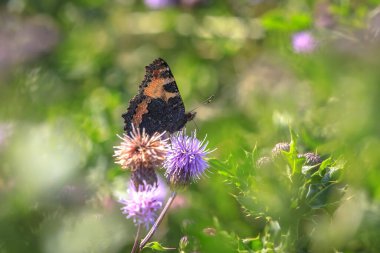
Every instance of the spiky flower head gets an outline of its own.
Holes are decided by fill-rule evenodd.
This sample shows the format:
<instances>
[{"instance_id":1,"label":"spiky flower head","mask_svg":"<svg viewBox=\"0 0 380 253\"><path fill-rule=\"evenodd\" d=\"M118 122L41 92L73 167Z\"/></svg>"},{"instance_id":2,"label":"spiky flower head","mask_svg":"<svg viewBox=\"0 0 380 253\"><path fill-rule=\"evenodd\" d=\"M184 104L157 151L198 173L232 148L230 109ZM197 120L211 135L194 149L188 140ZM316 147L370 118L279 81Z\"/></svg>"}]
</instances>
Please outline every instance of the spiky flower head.
<instances>
[{"instance_id":1,"label":"spiky flower head","mask_svg":"<svg viewBox=\"0 0 380 253\"><path fill-rule=\"evenodd\" d=\"M148 229L150 225L154 223L157 215L157 210L161 208L162 202L160 196L159 188L155 185L143 184L145 185L139 185L139 188L137 189L132 185L130 185L127 191L129 197L125 198L121 198L118 202L124 205L121 209L122 213L126 215L126 218L132 218L136 226L143 225Z\"/></svg>"},{"instance_id":2,"label":"spiky flower head","mask_svg":"<svg viewBox=\"0 0 380 253\"><path fill-rule=\"evenodd\" d=\"M309 153L306 153L298 155L300 157L304 157L305 159L305 164L309 166L313 166L322 163L323 160L322 159L319 155L311 152L307 152Z\"/></svg>"},{"instance_id":3,"label":"spiky flower head","mask_svg":"<svg viewBox=\"0 0 380 253\"><path fill-rule=\"evenodd\" d=\"M163 165L166 170L165 175L173 187L179 187L188 185L193 181L199 179L209 166L205 158L211 151L207 149L206 150L208 142L203 141L199 141L196 137L196 131L193 132L191 136L186 136L183 130L173 135L170 139L170 147Z\"/></svg>"},{"instance_id":4,"label":"spiky flower head","mask_svg":"<svg viewBox=\"0 0 380 253\"><path fill-rule=\"evenodd\" d=\"M145 133L144 129L141 134L140 129L132 127L132 131L127 134L123 134L123 136L119 136L122 141L119 146L114 147L114 156L117 164L121 165L122 169L131 169L133 172L141 168L150 168L154 169L160 166L164 160L167 152L167 139L162 138L165 132L163 133L155 133L151 136Z\"/></svg>"},{"instance_id":5,"label":"spiky flower head","mask_svg":"<svg viewBox=\"0 0 380 253\"><path fill-rule=\"evenodd\" d=\"M256 165L259 168L265 168L269 166L270 166L270 165L272 161L272 159L271 158L267 156L262 156L264 157L261 157L257 160Z\"/></svg>"},{"instance_id":6,"label":"spiky flower head","mask_svg":"<svg viewBox=\"0 0 380 253\"><path fill-rule=\"evenodd\" d=\"M290 150L290 144L285 142L280 142L282 143L277 143L272 150L272 157L275 158L281 155L283 150L284 151L289 152Z\"/></svg>"}]
</instances>

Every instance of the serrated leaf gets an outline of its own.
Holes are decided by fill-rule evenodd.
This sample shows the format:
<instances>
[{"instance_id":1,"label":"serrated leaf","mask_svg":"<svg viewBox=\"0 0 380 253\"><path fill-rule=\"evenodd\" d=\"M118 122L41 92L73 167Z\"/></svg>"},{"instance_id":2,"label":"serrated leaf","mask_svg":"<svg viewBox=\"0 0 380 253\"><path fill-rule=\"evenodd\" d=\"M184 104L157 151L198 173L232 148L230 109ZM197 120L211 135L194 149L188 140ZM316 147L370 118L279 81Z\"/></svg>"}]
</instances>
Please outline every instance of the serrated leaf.
<instances>
[{"instance_id":1,"label":"serrated leaf","mask_svg":"<svg viewBox=\"0 0 380 253\"><path fill-rule=\"evenodd\" d=\"M325 170L327 168L332 165L332 158L330 157L326 159L320 164L319 170L319 174L320 173L322 174Z\"/></svg>"}]
</instances>

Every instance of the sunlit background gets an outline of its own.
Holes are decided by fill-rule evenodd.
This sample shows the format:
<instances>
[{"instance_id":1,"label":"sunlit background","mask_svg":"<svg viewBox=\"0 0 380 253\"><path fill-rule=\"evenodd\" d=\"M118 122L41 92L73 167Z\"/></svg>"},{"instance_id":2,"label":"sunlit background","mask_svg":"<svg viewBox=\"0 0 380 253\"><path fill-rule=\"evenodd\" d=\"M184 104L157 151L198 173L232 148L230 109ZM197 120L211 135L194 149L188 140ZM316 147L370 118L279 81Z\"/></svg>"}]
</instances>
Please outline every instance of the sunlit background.
<instances>
[{"instance_id":1,"label":"sunlit background","mask_svg":"<svg viewBox=\"0 0 380 253\"><path fill-rule=\"evenodd\" d=\"M380 90L380 8L377 0L358 1L232 0L223 1L209 0L60 0L9 0L0 2L0 252L130 252L136 230L132 222L121 214L117 198L125 194L129 173L120 169L113 161L113 148L119 141L116 135L123 132L122 117L144 76L144 67L160 56L167 61L175 77L187 110L197 109L196 120L187 124L187 130L197 129L199 138L206 136L210 147L218 149L211 155L221 162L232 158L245 167L246 152L255 150L262 155L268 154L276 142L290 142L289 126L298 134L301 149L344 161L343 181L349 189L333 214L320 216L309 231L312 235L307 252L329 252L332 248L338 252L380 252L380 246ZM177 247L181 238L187 236L193 245L185 252L237 252L237 244L224 238L255 238L264 231L263 221L248 214L234 196L240 193L212 166L205 177L180 194L154 238L169 247ZM264 193L285 194L275 180L266 180ZM259 191L262 199L279 212L288 208L276 203L274 198ZM211 94L216 97L211 104L203 103Z\"/></svg>"}]
</instances>

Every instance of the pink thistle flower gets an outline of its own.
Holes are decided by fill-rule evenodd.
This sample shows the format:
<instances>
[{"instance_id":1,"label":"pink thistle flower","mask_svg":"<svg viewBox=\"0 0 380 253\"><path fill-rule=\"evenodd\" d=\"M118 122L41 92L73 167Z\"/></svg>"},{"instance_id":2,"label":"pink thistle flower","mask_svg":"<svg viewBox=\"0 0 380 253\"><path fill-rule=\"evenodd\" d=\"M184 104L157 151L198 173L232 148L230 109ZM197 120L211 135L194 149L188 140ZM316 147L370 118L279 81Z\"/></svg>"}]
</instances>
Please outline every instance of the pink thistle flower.
<instances>
[{"instance_id":1,"label":"pink thistle flower","mask_svg":"<svg viewBox=\"0 0 380 253\"><path fill-rule=\"evenodd\" d=\"M128 195L128 198L123 198L118 201L124 205L121 209L123 214L125 214L127 219L132 218L136 226L143 225L148 229L150 225L154 223L157 214L157 210L161 209L162 203L160 195L161 194L157 185L150 185L148 184L140 185L138 189L137 189L131 184L127 191Z\"/></svg>"},{"instance_id":2,"label":"pink thistle flower","mask_svg":"<svg viewBox=\"0 0 380 253\"><path fill-rule=\"evenodd\" d=\"M317 42L312 33L311 33L307 31L303 31L295 34L292 37L292 43L294 52L299 53L309 53L313 52L316 48L317 46Z\"/></svg>"}]
</instances>

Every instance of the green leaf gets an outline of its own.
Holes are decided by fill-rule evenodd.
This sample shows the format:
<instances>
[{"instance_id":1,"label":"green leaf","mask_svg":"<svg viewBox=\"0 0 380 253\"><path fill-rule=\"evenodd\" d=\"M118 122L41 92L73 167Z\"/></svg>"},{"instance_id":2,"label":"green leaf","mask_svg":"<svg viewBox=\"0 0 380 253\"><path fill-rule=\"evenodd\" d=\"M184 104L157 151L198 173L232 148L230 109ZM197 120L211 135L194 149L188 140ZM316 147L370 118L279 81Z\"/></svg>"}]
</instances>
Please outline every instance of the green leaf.
<instances>
[{"instance_id":1,"label":"green leaf","mask_svg":"<svg viewBox=\"0 0 380 253\"><path fill-rule=\"evenodd\" d=\"M275 10L269 12L261 18L261 22L264 28L269 31L285 31L285 32L301 30L309 28L312 23L312 16L308 13L300 12L288 13L290 12L285 13L279 10Z\"/></svg>"},{"instance_id":2,"label":"green leaf","mask_svg":"<svg viewBox=\"0 0 380 253\"><path fill-rule=\"evenodd\" d=\"M321 164L319 168L319 173L322 175L326 168L330 167L332 164L332 159L330 156L328 159L324 160Z\"/></svg>"},{"instance_id":3,"label":"green leaf","mask_svg":"<svg viewBox=\"0 0 380 253\"><path fill-rule=\"evenodd\" d=\"M289 152L282 151L282 152L285 156L288 163L291 169L291 173L292 175L296 174L300 174L302 171L302 166L304 162L304 159L297 156L298 155L297 148L297 143L298 137L295 132L291 129L290 130L291 140L290 144L290 148Z\"/></svg>"},{"instance_id":4,"label":"green leaf","mask_svg":"<svg viewBox=\"0 0 380 253\"><path fill-rule=\"evenodd\" d=\"M262 250L263 248L263 244L261 239L260 236L256 236L258 237L250 238L246 238L242 239L242 242L245 244L249 244L251 249L255 251Z\"/></svg>"},{"instance_id":5,"label":"green leaf","mask_svg":"<svg viewBox=\"0 0 380 253\"><path fill-rule=\"evenodd\" d=\"M159 242L149 242L151 243L147 243L144 247L145 248L150 248L157 251L161 251L176 250L176 248L170 248L162 246Z\"/></svg>"}]
</instances>

